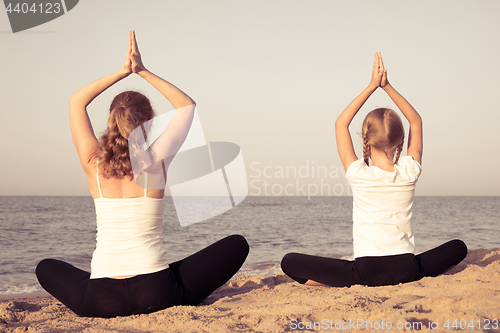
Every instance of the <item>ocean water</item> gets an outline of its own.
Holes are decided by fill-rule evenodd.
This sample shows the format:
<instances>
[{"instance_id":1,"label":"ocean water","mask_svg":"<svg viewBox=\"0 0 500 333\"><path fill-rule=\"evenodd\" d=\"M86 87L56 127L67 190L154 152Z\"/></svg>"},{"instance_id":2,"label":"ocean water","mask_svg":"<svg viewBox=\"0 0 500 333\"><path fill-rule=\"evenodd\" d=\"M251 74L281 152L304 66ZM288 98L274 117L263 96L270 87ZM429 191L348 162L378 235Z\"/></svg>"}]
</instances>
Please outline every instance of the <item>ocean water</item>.
<instances>
[{"instance_id":1,"label":"ocean water","mask_svg":"<svg viewBox=\"0 0 500 333\"><path fill-rule=\"evenodd\" d=\"M170 263L181 259L228 235L239 234L245 236L250 245L250 254L237 276L262 274L268 276L280 272L279 264L282 257L289 252L297 252L341 258L352 258L352 197L293 197L247 197L243 202L228 212L206 221L185 227L180 227L172 201L167 199L164 219L165 245ZM0 196L0 296L43 293L43 289L38 285L34 272L37 263L43 258L53 258L66 261L84 270L90 270L90 263L95 244L95 215L93 199L89 197L40 197ZM416 197L414 202L413 223L417 253L430 249L454 238L463 239L470 249L500 247L500 197Z\"/></svg>"}]
</instances>

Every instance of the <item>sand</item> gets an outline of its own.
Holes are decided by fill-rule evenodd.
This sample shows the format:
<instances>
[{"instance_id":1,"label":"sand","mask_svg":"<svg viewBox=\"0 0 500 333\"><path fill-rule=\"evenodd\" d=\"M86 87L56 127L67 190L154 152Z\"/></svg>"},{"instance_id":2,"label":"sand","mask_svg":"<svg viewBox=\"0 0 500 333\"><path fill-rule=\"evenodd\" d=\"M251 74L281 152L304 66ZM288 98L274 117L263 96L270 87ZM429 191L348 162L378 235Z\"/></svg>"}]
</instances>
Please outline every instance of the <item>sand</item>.
<instances>
[{"instance_id":1,"label":"sand","mask_svg":"<svg viewBox=\"0 0 500 333\"><path fill-rule=\"evenodd\" d=\"M392 286L376 287L355 286L348 288L312 287L300 285L281 273L272 277L256 276L239 278L231 281L216 291L199 306L178 306L150 314L108 319L79 317L51 296L25 297L12 298L0 301L0 332L254 332L337 331L348 332L361 331L370 332L416 330L423 332L449 332L456 328L464 332L500 332L500 247L492 250L479 249L470 252L465 260L447 273L435 278L425 278L419 281Z\"/></svg>"}]
</instances>

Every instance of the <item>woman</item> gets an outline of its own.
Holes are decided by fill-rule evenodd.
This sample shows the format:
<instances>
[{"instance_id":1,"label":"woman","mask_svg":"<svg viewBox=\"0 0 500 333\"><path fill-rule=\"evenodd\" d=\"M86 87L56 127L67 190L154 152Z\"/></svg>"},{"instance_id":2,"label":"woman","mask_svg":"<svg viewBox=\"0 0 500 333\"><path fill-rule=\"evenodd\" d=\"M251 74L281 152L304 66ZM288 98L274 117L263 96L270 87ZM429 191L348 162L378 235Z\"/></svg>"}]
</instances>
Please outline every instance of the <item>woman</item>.
<instances>
[{"instance_id":1,"label":"woman","mask_svg":"<svg viewBox=\"0 0 500 333\"><path fill-rule=\"evenodd\" d=\"M125 64L121 70L96 81L80 89L70 97L70 123L73 140L88 181L90 190L95 202L97 219L97 245L91 262L91 273L79 269L65 262L53 259L45 259L37 265L36 274L41 286L78 315L89 317L113 317L154 312L175 305L197 305L216 289L228 281L239 269L247 257L249 248L245 239L238 235L229 236L178 262L168 264L162 244L162 223L165 204L164 189L150 186L152 175L148 178L148 172L144 172L137 178L132 171L127 139L133 130L155 116L148 99L140 93L128 91L117 95L111 104L107 130L98 142L85 109L95 98L112 85L134 73L146 80L165 96L178 111L161 137L161 151L154 152L164 157L175 155L185 140L193 119L195 103L191 98L175 86L144 68L133 30L129 35L129 43ZM141 188L138 183L145 184Z\"/></svg>"}]
</instances>

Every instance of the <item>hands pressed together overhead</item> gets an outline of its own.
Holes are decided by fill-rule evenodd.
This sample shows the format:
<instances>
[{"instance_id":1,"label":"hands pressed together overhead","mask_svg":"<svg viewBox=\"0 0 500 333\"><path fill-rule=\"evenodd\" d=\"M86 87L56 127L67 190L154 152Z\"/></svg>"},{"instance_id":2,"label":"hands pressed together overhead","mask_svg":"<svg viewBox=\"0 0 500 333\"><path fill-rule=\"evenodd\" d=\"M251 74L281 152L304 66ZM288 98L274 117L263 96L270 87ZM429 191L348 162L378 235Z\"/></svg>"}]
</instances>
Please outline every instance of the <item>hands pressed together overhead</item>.
<instances>
[{"instance_id":1,"label":"hands pressed together overhead","mask_svg":"<svg viewBox=\"0 0 500 333\"><path fill-rule=\"evenodd\" d=\"M384 87L388 84L387 75L387 71L384 67L381 54L380 52L376 52L375 55L371 81L370 82L370 86L375 89L379 87Z\"/></svg>"},{"instance_id":2,"label":"hands pressed together overhead","mask_svg":"<svg viewBox=\"0 0 500 333\"><path fill-rule=\"evenodd\" d=\"M138 49L137 42L135 36L135 31L129 31L129 40L125 63L123 69L126 74L137 73L142 72L140 71L146 70L142 62L141 55Z\"/></svg>"}]
</instances>

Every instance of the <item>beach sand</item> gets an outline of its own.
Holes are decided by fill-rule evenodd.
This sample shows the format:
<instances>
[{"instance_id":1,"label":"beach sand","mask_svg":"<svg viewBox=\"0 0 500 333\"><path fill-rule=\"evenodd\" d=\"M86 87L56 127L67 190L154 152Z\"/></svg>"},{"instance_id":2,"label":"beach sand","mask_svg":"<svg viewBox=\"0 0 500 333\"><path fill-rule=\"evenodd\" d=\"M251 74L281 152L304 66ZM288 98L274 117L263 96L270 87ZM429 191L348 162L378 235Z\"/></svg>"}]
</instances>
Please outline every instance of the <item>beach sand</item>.
<instances>
[{"instance_id":1,"label":"beach sand","mask_svg":"<svg viewBox=\"0 0 500 333\"><path fill-rule=\"evenodd\" d=\"M108 319L79 317L51 296L23 297L0 300L0 332L254 332L337 331L347 332L351 331L380 332L384 330L403 331L405 326L409 332L411 327L422 332L448 332L454 329L453 324L465 332L500 332L500 247L492 250L479 249L470 252L465 260L447 273L435 278L425 278L419 281L392 286L376 287L355 286L348 288L314 287L300 285L282 274L271 277L257 276L239 278L231 281L216 291L199 306L178 306L150 314Z\"/></svg>"}]
</instances>

